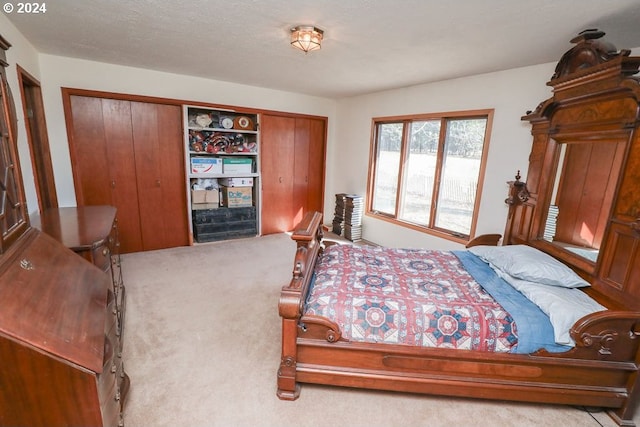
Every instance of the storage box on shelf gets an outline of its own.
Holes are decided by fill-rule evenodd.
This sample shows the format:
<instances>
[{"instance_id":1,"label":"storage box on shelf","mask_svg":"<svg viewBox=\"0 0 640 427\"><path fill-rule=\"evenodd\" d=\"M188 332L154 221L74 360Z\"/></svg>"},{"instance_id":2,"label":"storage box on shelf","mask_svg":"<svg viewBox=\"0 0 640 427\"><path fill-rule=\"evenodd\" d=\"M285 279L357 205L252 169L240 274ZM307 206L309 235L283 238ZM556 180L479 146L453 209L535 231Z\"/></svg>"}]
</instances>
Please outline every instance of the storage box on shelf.
<instances>
[{"instance_id":1,"label":"storage box on shelf","mask_svg":"<svg viewBox=\"0 0 640 427\"><path fill-rule=\"evenodd\" d=\"M198 242L200 243L224 240L243 237L251 237L257 235L256 214L256 206L243 207L197 210L192 210L192 217L194 229L194 234Z\"/></svg>"},{"instance_id":2,"label":"storage box on shelf","mask_svg":"<svg viewBox=\"0 0 640 427\"><path fill-rule=\"evenodd\" d=\"M222 159L214 157L191 157L191 173L195 174L210 175L218 175L223 173L223 164Z\"/></svg>"},{"instance_id":3,"label":"storage box on shelf","mask_svg":"<svg viewBox=\"0 0 640 427\"><path fill-rule=\"evenodd\" d=\"M189 172L187 178L190 197L189 208L191 212L193 237L196 243L255 235L260 231L256 213L259 203L258 183L259 175L259 127L257 114L197 106L184 106L185 126L185 143L187 147L187 165ZM253 214L241 220L237 219L238 212L225 213L224 210L237 210L243 208L253 208ZM194 180L210 179L219 179L212 185L194 186ZM195 220L208 215L211 220L204 229Z\"/></svg>"},{"instance_id":4,"label":"storage box on shelf","mask_svg":"<svg viewBox=\"0 0 640 427\"><path fill-rule=\"evenodd\" d=\"M219 189L213 189L201 190L197 189L197 190L191 190L192 204L219 204Z\"/></svg>"},{"instance_id":5,"label":"storage box on shelf","mask_svg":"<svg viewBox=\"0 0 640 427\"><path fill-rule=\"evenodd\" d=\"M191 197L191 203L190 210L217 209L219 206L219 186L216 178L196 178L194 179L190 179Z\"/></svg>"},{"instance_id":6,"label":"storage box on shelf","mask_svg":"<svg viewBox=\"0 0 640 427\"><path fill-rule=\"evenodd\" d=\"M225 157L221 160L223 161L222 166L223 174L248 174L252 173L253 164L253 160L249 158L233 157Z\"/></svg>"},{"instance_id":7,"label":"storage box on shelf","mask_svg":"<svg viewBox=\"0 0 640 427\"><path fill-rule=\"evenodd\" d=\"M221 193L221 206L232 208L238 207L253 206L253 187L227 187L223 186L220 187Z\"/></svg>"}]
</instances>

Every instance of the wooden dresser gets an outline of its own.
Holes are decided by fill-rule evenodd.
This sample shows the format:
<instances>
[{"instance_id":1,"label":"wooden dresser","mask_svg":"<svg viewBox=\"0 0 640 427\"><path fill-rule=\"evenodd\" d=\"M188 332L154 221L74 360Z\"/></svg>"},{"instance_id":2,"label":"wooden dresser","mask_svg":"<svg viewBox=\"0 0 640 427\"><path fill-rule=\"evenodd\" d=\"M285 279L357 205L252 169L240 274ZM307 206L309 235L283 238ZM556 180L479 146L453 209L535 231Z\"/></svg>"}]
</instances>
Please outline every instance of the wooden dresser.
<instances>
[{"instance_id":1,"label":"wooden dresser","mask_svg":"<svg viewBox=\"0 0 640 427\"><path fill-rule=\"evenodd\" d=\"M111 206L84 206L80 207L50 208L45 210L42 213L31 218L31 225L39 229L55 239L105 272L111 280L111 290L115 298L114 306L117 319L117 335L120 339L119 356L122 350L126 299L122 273L121 269L116 208Z\"/></svg>"},{"instance_id":2,"label":"wooden dresser","mask_svg":"<svg viewBox=\"0 0 640 427\"><path fill-rule=\"evenodd\" d=\"M114 332L116 339L115 355L117 359L117 383L116 392L123 407L130 385L129 377L124 370L122 355L124 336L126 301L125 295L126 291L123 280L119 248L118 227L115 207L109 206L84 206L80 207L49 208L31 218L31 225L52 237L103 271L110 280L110 290L109 294L113 299L110 309L116 320Z\"/></svg>"}]
</instances>

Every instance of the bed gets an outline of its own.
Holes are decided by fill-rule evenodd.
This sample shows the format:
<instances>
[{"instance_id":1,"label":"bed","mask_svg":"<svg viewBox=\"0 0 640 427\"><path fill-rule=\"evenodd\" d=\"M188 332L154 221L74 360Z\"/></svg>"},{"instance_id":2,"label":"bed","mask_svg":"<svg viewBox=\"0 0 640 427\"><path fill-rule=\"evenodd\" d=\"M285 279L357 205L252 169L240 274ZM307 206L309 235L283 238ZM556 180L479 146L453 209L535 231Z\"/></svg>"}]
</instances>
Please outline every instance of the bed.
<instances>
[{"instance_id":1,"label":"bed","mask_svg":"<svg viewBox=\"0 0 640 427\"><path fill-rule=\"evenodd\" d=\"M461 265L478 284L481 276L497 276L501 286L516 287L518 282L556 281L542 286L570 289L588 298L593 304L585 315L562 320L564 327L557 327L553 312L534 302L548 317L552 335L550 343L524 341L528 319L516 319L522 308L502 304L505 313L490 307L494 324L484 331L472 322L467 326L477 334L460 330L456 338L443 327L435 329L433 322L446 315L468 323L465 312L432 311L409 297L417 291L403 291L410 299L396 305L387 302L375 307L367 300L357 300L353 293L329 303L341 291L332 289L328 296L316 293L325 286L327 275L340 275L340 266L352 269L346 287L381 287L385 295L397 292L382 273L370 274L361 263L367 257L381 262L387 255L356 252L323 244L322 214L309 211L291 235L297 246L291 282L280 291L279 312L282 319L282 353L277 375L277 397L286 400L296 400L304 383L462 397L598 407L606 409L619 426L634 426L633 413L638 400L638 372L640 356L640 199L629 188L640 180L640 137L637 114L640 96L636 74L640 65L640 58L630 57L628 51L617 51L602 39L603 33L589 29L571 41L577 44L560 59L550 83L555 95L522 118L530 122L534 139L526 182L520 181L519 173L509 184L507 221L501 245L494 248L496 235L479 237L468 243L468 249L441 254L425 252L418 260L412 250L403 256L415 265L402 264L402 253L394 262L419 271L430 259L441 258L460 276ZM588 242L579 241L577 234L563 231L569 211L575 216L571 221L589 225L590 218L575 213L577 209L555 193L561 187L579 188L582 195L589 182L578 185L574 162L591 144L598 154L587 168L587 176L599 176L598 163L611 170L605 196L595 201L582 196L581 204L600 203L583 211L601 213ZM501 251L515 249L512 259L524 266L539 263L528 258L541 254L570 271L571 277L553 270L549 278L529 277L516 270L506 272L499 267ZM552 237L544 233L550 207L559 200L560 219ZM422 330L414 326L399 328L407 314L420 312ZM567 244L597 250L596 258L580 257L577 251L566 250ZM357 324L366 315L355 312L373 308L374 320ZM486 268L480 272L468 270L464 257ZM597 143L605 144L612 160L606 163ZM399 304L412 305L404 315L395 310ZM360 265L347 262L348 257L361 259ZM351 310L344 314L339 313L346 305ZM403 280L417 280L418 273ZM570 154L561 155L563 144ZM559 304L554 296L549 303Z\"/></svg>"}]
</instances>

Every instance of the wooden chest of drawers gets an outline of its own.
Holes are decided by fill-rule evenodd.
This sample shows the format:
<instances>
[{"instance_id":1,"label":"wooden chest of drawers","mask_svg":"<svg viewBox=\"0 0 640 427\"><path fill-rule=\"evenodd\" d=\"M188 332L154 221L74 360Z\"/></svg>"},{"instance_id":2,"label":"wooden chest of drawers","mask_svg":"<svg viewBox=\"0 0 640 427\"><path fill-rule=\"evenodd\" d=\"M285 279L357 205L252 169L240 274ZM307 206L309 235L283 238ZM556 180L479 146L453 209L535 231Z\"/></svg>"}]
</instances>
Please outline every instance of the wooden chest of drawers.
<instances>
[{"instance_id":1,"label":"wooden chest of drawers","mask_svg":"<svg viewBox=\"0 0 640 427\"><path fill-rule=\"evenodd\" d=\"M119 339L119 353L122 349L124 332L124 320L126 304L125 289L121 270L116 207L110 206L83 206L48 209L30 219L32 226L41 230L55 239L102 270L111 278L112 290L114 297L114 309L117 321L117 335Z\"/></svg>"},{"instance_id":2,"label":"wooden chest of drawers","mask_svg":"<svg viewBox=\"0 0 640 427\"><path fill-rule=\"evenodd\" d=\"M107 280L105 292L102 363L96 377L99 407L102 415L102 424L84 424L110 426L123 425L123 412L124 404L130 385L129 378L125 372L122 356L125 314L125 287L123 281L120 262L118 232L116 216L116 209L110 206L76 207L49 209L31 219L32 225L74 252L69 252L83 267L99 274L101 281Z\"/></svg>"}]
</instances>

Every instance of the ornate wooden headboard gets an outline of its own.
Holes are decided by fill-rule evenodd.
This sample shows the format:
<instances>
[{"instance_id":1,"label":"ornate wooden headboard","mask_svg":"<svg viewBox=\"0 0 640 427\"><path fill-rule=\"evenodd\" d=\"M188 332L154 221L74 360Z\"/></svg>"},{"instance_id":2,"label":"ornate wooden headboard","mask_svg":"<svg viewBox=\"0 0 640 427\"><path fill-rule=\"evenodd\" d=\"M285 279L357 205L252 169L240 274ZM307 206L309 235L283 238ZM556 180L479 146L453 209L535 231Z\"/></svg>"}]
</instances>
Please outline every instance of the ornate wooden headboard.
<instances>
[{"instance_id":1,"label":"ornate wooden headboard","mask_svg":"<svg viewBox=\"0 0 640 427\"><path fill-rule=\"evenodd\" d=\"M565 53L556 66L555 73L547 84L553 88L553 96L539 104L537 108L521 118L531 123L533 142L525 184L519 179L510 182L509 213L503 244L525 243L538 248L563 261L592 283L593 292L600 293L614 304L640 310L640 130L640 83L637 75L640 65L640 57L631 57L629 50L618 50L603 39L604 33L597 30L586 30L570 41L576 45Z\"/></svg>"}]
</instances>

